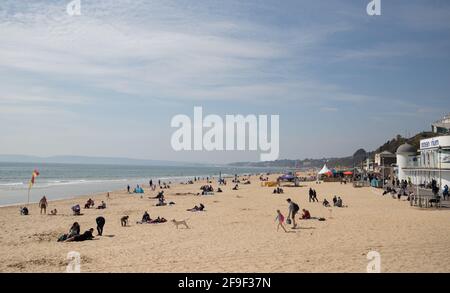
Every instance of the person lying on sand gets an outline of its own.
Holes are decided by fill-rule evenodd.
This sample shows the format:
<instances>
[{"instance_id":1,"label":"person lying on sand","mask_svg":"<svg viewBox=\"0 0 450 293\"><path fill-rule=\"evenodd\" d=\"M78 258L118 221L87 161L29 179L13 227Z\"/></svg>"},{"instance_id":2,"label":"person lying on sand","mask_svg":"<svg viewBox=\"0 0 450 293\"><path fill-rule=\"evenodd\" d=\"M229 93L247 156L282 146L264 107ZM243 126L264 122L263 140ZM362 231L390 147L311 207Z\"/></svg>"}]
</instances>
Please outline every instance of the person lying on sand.
<instances>
[{"instance_id":1,"label":"person lying on sand","mask_svg":"<svg viewBox=\"0 0 450 293\"><path fill-rule=\"evenodd\" d=\"M326 200L328 199L324 199L323 204L324 207L331 207L330 203Z\"/></svg>"},{"instance_id":2,"label":"person lying on sand","mask_svg":"<svg viewBox=\"0 0 450 293\"><path fill-rule=\"evenodd\" d=\"M286 233L287 231L285 227L284 228L284 223L285 217L281 214L280 210L277 210L277 215L275 221L278 221L277 230L278 232L279 230L279 228L282 227L282 228Z\"/></svg>"},{"instance_id":3,"label":"person lying on sand","mask_svg":"<svg viewBox=\"0 0 450 293\"><path fill-rule=\"evenodd\" d=\"M94 238L93 234L94 230L95 229L91 228L90 229L84 232L83 234L74 236L67 239L65 242L73 242L73 241L77 242L89 240L95 239Z\"/></svg>"},{"instance_id":4,"label":"person lying on sand","mask_svg":"<svg viewBox=\"0 0 450 293\"><path fill-rule=\"evenodd\" d=\"M194 208L188 209L186 210L188 211L195 212L199 211L203 211L205 207L201 202L199 206L195 206Z\"/></svg>"}]
</instances>

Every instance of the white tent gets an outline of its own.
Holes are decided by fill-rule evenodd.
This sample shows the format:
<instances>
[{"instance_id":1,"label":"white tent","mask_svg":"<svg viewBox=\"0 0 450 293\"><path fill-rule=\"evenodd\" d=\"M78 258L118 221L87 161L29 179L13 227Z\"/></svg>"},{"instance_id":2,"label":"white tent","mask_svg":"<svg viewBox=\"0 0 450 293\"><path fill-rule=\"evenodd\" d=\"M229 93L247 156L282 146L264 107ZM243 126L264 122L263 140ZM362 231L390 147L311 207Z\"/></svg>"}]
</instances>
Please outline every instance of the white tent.
<instances>
[{"instance_id":1,"label":"white tent","mask_svg":"<svg viewBox=\"0 0 450 293\"><path fill-rule=\"evenodd\" d=\"M327 166L326 164L325 164L322 169L318 172L318 175L322 175L330 173L331 171Z\"/></svg>"}]
</instances>

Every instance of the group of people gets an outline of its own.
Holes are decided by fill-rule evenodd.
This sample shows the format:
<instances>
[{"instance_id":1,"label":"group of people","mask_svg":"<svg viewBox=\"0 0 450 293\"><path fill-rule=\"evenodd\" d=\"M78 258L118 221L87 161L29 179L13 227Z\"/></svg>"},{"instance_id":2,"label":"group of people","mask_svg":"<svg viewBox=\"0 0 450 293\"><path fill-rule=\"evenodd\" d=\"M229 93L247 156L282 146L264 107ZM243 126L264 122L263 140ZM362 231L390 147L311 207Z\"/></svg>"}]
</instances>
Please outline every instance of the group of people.
<instances>
[{"instance_id":1,"label":"group of people","mask_svg":"<svg viewBox=\"0 0 450 293\"><path fill-rule=\"evenodd\" d=\"M278 187L274 189L273 194L283 194L284 192L284 190L282 188Z\"/></svg>"},{"instance_id":2,"label":"group of people","mask_svg":"<svg viewBox=\"0 0 450 293\"><path fill-rule=\"evenodd\" d=\"M142 217L142 220L135 223L140 224L151 224L164 223L168 221L163 217L159 217L159 216L155 219L151 219L150 214L146 211L145 211Z\"/></svg>"},{"instance_id":3,"label":"group of people","mask_svg":"<svg viewBox=\"0 0 450 293\"><path fill-rule=\"evenodd\" d=\"M318 202L317 195L317 193L315 189L310 188L309 191L309 202Z\"/></svg>"},{"instance_id":4,"label":"group of people","mask_svg":"<svg viewBox=\"0 0 450 293\"><path fill-rule=\"evenodd\" d=\"M77 242L89 240L95 239L93 234L94 230L95 229L91 228L87 230L82 234L80 234L81 229L79 224L78 222L74 222L70 229L68 233L62 235L58 238L58 242L70 242L74 241ZM103 229L106 221L104 217L101 216L96 218L96 220L98 236L102 236L103 234Z\"/></svg>"}]
</instances>

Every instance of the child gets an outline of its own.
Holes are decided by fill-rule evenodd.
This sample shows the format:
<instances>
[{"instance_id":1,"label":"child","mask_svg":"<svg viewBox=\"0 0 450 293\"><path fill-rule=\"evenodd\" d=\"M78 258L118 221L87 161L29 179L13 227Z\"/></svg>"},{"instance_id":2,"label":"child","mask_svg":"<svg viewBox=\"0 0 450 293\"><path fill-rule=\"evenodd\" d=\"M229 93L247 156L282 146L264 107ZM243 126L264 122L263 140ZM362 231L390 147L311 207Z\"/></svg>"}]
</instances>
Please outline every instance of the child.
<instances>
[{"instance_id":1,"label":"child","mask_svg":"<svg viewBox=\"0 0 450 293\"><path fill-rule=\"evenodd\" d=\"M287 232L287 231L284 226L283 224L285 219L285 217L281 214L280 210L277 210L277 216L275 220L276 221L278 221L277 231L279 231L280 225L284 231Z\"/></svg>"}]
</instances>

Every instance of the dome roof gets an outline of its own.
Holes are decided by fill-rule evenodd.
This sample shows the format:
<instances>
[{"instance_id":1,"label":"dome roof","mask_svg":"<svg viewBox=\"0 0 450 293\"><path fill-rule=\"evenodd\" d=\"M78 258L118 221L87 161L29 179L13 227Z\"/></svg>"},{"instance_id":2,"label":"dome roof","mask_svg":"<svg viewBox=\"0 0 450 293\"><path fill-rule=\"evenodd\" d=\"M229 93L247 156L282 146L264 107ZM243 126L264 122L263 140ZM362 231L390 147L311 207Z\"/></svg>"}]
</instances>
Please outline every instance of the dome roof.
<instances>
[{"instance_id":1,"label":"dome roof","mask_svg":"<svg viewBox=\"0 0 450 293\"><path fill-rule=\"evenodd\" d=\"M417 151L413 146L407 143L405 143L398 147L397 151L396 152L397 154L402 153L416 153Z\"/></svg>"}]
</instances>

